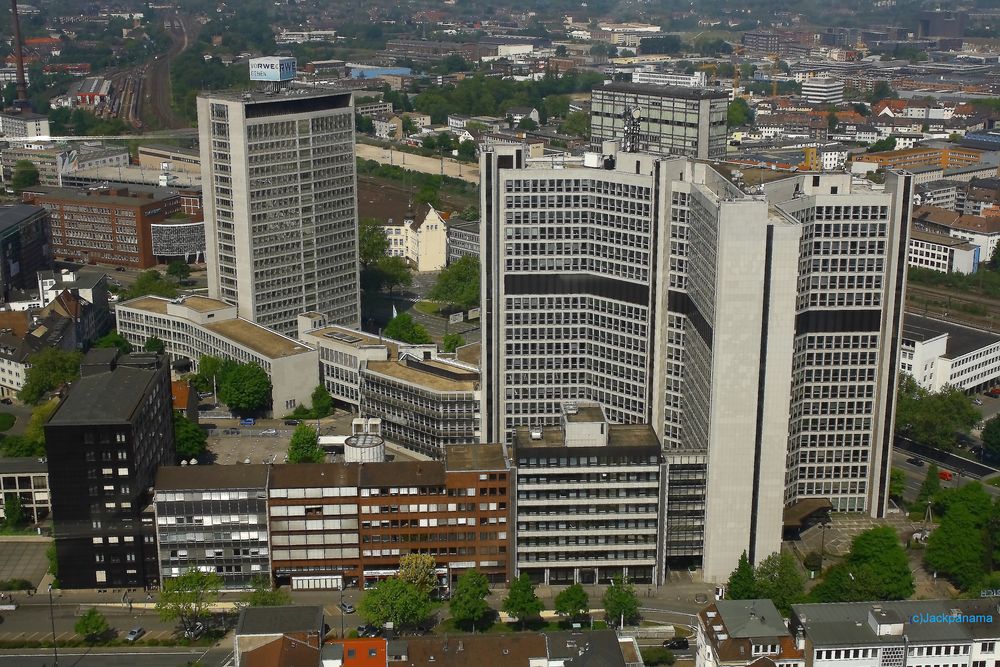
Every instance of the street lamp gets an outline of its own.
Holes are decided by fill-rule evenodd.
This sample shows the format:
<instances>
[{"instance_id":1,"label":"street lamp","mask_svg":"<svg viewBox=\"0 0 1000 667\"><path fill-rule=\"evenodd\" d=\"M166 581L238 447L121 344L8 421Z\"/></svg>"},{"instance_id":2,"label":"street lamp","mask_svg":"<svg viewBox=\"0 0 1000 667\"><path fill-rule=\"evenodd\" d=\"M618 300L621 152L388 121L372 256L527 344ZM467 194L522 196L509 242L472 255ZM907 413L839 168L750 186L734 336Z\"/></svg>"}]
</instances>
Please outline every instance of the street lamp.
<instances>
[{"instance_id":1,"label":"street lamp","mask_svg":"<svg viewBox=\"0 0 1000 667\"><path fill-rule=\"evenodd\" d=\"M821 545L819 554L820 556L820 571L822 574L823 563L825 552L825 535L826 531L829 526L829 520L825 520L820 524L821 530Z\"/></svg>"},{"instance_id":2,"label":"street lamp","mask_svg":"<svg viewBox=\"0 0 1000 667\"><path fill-rule=\"evenodd\" d=\"M53 642L54 662L54 667L58 667L58 653L56 639L52 594L52 586L50 582L48 588L49 608Z\"/></svg>"},{"instance_id":3,"label":"street lamp","mask_svg":"<svg viewBox=\"0 0 1000 667\"><path fill-rule=\"evenodd\" d=\"M341 639L346 639L345 628L345 617L343 603L344 605L344 598L343 600L345 583L343 575L341 576L340 595L340 605L341 627Z\"/></svg>"}]
</instances>

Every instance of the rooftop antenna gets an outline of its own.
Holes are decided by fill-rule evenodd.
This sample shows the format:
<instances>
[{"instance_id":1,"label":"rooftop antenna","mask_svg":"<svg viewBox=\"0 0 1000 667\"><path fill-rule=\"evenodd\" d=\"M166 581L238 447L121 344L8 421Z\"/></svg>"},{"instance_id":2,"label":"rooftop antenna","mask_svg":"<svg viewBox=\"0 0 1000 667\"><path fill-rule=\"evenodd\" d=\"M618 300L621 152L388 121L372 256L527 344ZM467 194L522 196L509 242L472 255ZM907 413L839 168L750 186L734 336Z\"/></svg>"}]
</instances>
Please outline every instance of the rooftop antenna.
<instances>
[{"instance_id":1,"label":"rooftop antenna","mask_svg":"<svg viewBox=\"0 0 1000 667\"><path fill-rule=\"evenodd\" d=\"M22 40L18 17L17 0L11 0L12 21L14 34L14 50L16 69L16 82L17 106L22 108L29 107L27 88L25 77Z\"/></svg>"},{"instance_id":2,"label":"rooftop antenna","mask_svg":"<svg viewBox=\"0 0 1000 667\"><path fill-rule=\"evenodd\" d=\"M637 107L627 107L623 113L624 127L624 134L621 148L622 152L629 153L633 153L638 152L639 131L641 116L641 110Z\"/></svg>"}]
</instances>

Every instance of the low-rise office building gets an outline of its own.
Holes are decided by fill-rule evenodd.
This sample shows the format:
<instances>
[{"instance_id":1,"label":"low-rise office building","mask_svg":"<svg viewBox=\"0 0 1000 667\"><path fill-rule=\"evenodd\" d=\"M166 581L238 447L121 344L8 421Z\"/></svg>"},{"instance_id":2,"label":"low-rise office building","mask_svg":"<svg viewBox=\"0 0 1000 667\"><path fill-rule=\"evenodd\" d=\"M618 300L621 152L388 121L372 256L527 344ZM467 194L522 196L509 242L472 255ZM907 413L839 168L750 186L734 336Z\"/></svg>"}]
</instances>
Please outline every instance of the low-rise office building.
<instances>
[{"instance_id":1,"label":"low-rise office building","mask_svg":"<svg viewBox=\"0 0 1000 667\"><path fill-rule=\"evenodd\" d=\"M788 628L805 653L805 664L815 667L842 667L848 664L857 667L884 667L892 664L910 667L936 667L940 665L967 667L993 667L1000 658L1000 617L996 598L962 600L925 600L793 605Z\"/></svg>"},{"instance_id":2,"label":"low-rise office building","mask_svg":"<svg viewBox=\"0 0 1000 667\"><path fill-rule=\"evenodd\" d=\"M828 78L811 77L804 80L801 85L801 92L802 96L807 102L815 104L839 104L843 102L844 84L843 80Z\"/></svg>"},{"instance_id":3,"label":"low-rise office building","mask_svg":"<svg viewBox=\"0 0 1000 667\"><path fill-rule=\"evenodd\" d=\"M49 515L51 506L48 479L48 469L46 459L37 457L0 457L0 495L4 498L15 495L20 499L23 516L32 523L38 523ZM5 519L5 502L0 507L0 519Z\"/></svg>"},{"instance_id":4,"label":"low-rise office building","mask_svg":"<svg viewBox=\"0 0 1000 667\"><path fill-rule=\"evenodd\" d=\"M925 268L944 273L958 273L969 274L977 271L981 260L979 247L963 239L944 234L923 232L912 230L910 234L908 254L908 265L912 267Z\"/></svg>"},{"instance_id":5,"label":"low-rise office building","mask_svg":"<svg viewBox=\"0 0 1000 667\"><path fill-rule=\"evenodd\" d=\"M296 340L237 316L237 306L202 296L189 296L171 300L153 296L143 296L118 305L116 309L118 332L139 350L149 338L156 337L162 341L166 352L174 362L187 359L196 369L201 357L207 355L238 362L256 364L268 373L272 386L272 409L277 414L287 414L300 405L310 405L312 392L318 381L318 355L316 350Z\"/></svg>"},{"instance_id":6,"label":"low-rise office building","mask_svg":"<svg viewBox=\"0 0 1000 667\"><path fill-rule=\"evenodd\" d=\"M447 589L467 569L477 569L495 583L507 581L510 537L510 473L503 446L479 444L449 447L443 461L305 464L272 466L269 484L269 524L273 573L277 581L296 588L333 589L356 585L369 586L397 572L400 557L414 552L434 556L441 585Z\"/></svg>"},{"instance_id":7,"label":"low-rise office building","mask_svg":"<svg viewBox=\"0 0 1000 667\"><path fill-rule=\"evenodd\" d=\"M620 574L637 583L662 584L662 559L659 555L658 527L662 522L660 498L664 474L659 441L650 425L610 424L599 404L565 403L559 427L517 428L513 456L516 469L516 574L527 574L533 581L548 584L605 584Z\"/></svg>"},{"instance_id":8,"label":"low-rise office building","mask_svg":"<svg viewBox=\"0 0 1000 667\"><path fill-rule=\"evenodd\" d=\"M973 215L967 215L937 207L928 205L915 207L912 214L912 225L914 230L948 235L971 243L979 248L979 261L987 261L992 258L1000 239L1000 217L989 218Z\"/></svg>"},{"instance_id":9,"label":"low-rise office building","mask_svg":"<svg viewBox=\"0 0 1000 667\"><path fill-rule=\"evenodd\" d=\"M0 151L0 165L5 183L9 184L16 164L20 161L29 161L39 170L39 185L58 187L66 185L65 180L69 176L82 170L101 169L110 170L104 180L115 177L110 175L129 165L129 152L127 148L118 147L110 148L76 148L68 149L52 146L41 148L23 146L19 147L14 146Z\"/></svg>"},{"instance_id":10,"label":"low-rise office building","mask_svg":"<svg viewBox=\"0 0 1000 667\"><path fill-rule=\"evenodd\" d=\"M191 569L216 573L222 581L222 588L228 590L250 589L256 577L269 577L271 569L267 524L267 493L269 465L240 465L206 466L163 466L156 473L154 502L160 581L179 576Z\"/></svg>"},{"instance_id":11,"label":"low-rise office building","mask_svg":"<svg viewBox=\"0 0 1000 667\"><path fill-rule=\"evenodd\" d=\"M139 146L137 150L139 166L145 169L157 171L178 171L188 173L196 173L200 174L201 170L200 152L196 149L192 149L156 144L149 144L143 146Z\"/></svg>"},{"instance_id":12,"label":"low-rise office building","mask_svg":"<svg viewBox=\"0 0 1000 667\"><path fill-rule=\"evenodd\" d=\"M912 376L920 386L930 391L938 391L947 386L952 386L965 391L976 391L995 385L1000 378L1000 336L990 332L907 312L904 316L901 340L900 370Z\"/></svg>"},{"instance_id":13,"label":"low-rise office building","mask_svg":"<svg viewBox=\"0 0 1000 667\"><path fill-rule=\"evenodd\" d=\"M0 112L0 134L5 142L13 146L20 146L39 141L48 141L50 136L49 122L47 116L27 111L4 111Z\"/></svg>"},{"instance_id":14,"label":"low-rise office building","mask_svg":"<svg viewBox=\"0 0 1000 667\"><path fill-rule=\"evenodd\" d=\"M480 241L480 225L479 221L469 222L453 219L448 222L447 231L448 265L465 256L479 257Z\"/></svg>"}]
</instances>

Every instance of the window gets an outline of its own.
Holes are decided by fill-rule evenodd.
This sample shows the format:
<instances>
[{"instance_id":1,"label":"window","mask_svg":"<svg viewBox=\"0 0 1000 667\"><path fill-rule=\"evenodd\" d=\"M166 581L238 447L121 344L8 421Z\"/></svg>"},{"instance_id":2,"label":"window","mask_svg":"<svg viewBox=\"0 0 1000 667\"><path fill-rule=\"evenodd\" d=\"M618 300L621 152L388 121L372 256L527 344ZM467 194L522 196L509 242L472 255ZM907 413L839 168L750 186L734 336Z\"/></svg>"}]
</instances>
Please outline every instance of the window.
<instances>
[{"instance_id":1,"label":"window","mask_svg":"<svg viewBox=\"0 0 1000 667\"><path fill-rule=\"evenodd\" d=\"M352 658L356 657L356 649L353 648L349 648L347 652L347 657Z\"/></svg>"}]
</instances>

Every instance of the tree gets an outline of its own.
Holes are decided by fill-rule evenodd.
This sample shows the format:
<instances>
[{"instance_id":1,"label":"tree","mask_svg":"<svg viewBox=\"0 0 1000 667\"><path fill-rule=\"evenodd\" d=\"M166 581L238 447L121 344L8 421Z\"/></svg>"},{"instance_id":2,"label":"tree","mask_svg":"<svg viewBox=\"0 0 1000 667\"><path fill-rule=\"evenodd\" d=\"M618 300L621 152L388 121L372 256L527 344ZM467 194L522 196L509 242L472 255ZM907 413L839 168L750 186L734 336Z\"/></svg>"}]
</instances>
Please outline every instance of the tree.
<instances>
[{"instance_id":1,"label":"tree","mask_svg":"<svg viewBox=\"0 0 1000 667\"><path fill-rule=\"evenodd\" d=\"M476 570L466 570L458 579L449 604L451 616L458 625L470 624L474 632L477 623L486 617L491 610L485 599L489 594L489 584L486 576Z\"/></svg>"},{"instance_id":2,"label":"tree","mask_svg":"<svg viewBox=\"0 0 1000 667\"><path fill-rule=\"evenodd\" d=\"M419 189L415 194L413 198L414 205L419 206L426 204L436 208L441 208L439 189L435 184L426 184Z\"/></svg>"},{"instance_id":3,"label":"tree","mask_svg":"<svg viewBox=\"0 0 1000 667\"><path fill-rule=\"evenodd\" d=\"M192 568L180 576L166 579L162 582L160 597L155 607L162 621L178 621L184 630L190 630L199 619L206 617L218 599L222 583L221 578L214 572L203 572Z\"/></svg>"},{"instance_id":4,"label":"tree","mask_svg":"<svg viewBox=\"0 0 1000 667\"><path fill-rule=\"evenodd\" d=\"M793 603L798 602L804 592L804 581L798 569L795 559L786 552L777 552L769 556L759 563L754 573L757 592L758 597L772 600L777 608L784 614L788 614Z\"/></svg>"},{"instance_id":5,"label":"tree","mask_svg":"<svg viewBox=\"0 0 1000 667\"><path fill-rule=\"evenodd\" d=\"M221 379L224 362L221 358L209 355L203 355L199 358L198 367L198 371L193 380L194 386L201 391L215 391Z\"/></svg>"},{"instance_id":6,"label":"tree","mask_svg":"<svg viewBox=\"0 0 1000 667\"><path fill-rule=\"evenodd\" d=\"M556 46L555 51L555 55L558 57L565 57L567 54L567 47L561 44Z\"/></svg>"},{"instance_id":7,"label":"tree","mask_svg":"<svg viewBox=\"0 0 1000 667\"><path fill-rule=\"evenodd\" d=\"M981 437L983 442L984 452L984 459L993 459L1000 460L1000 416L995 416L985 422Z\"/></svg>"},{"instance_id":8,"label":"tree","mask_svg":"<svg viewBox=\"0 0 1000 667\"><path fill-rule=\"evenodd\" d=\"M635 592L634 586L620 576L612 578L612 584L605 592L602 602L606 615L610 620L627 624L637 621L639 617L639 602Z\"/></svg>"},{"instance_id":9,"label":"tree","mask_svg":"<svg viewBox=\"0 0 1000 667\"><path fill-rule=\"evenodd\" d=\"M8 493L5 498L4 505L4 526L8 528L14 528L22 524L25 520L23 506L19 493Z\"/></svg>"},{"instance_id":10,"label":"tree","mask_svg":"<svg viewBox=\"0 0 1000 667\"><path fill-rule=\"evenodd\" d=\"M442 343L443 352L455 352L459 346L460 347L466 344L465 339L460 334L454 333L449 333L444 336Z\"/></svg>"},{"instance_id":11,"label":"tree","mask_svg":"<svg viewBox=\"0 0 1000 667\"><path fill-rule=\"evenodd\" d=\"M525 621L529 618L537 616L544 608L542 601L538 598L533 586L527 574L523 573L512 582L507 597L504 599L502 609L520 622L523 630Z\"/></svg>"},{"instance_id":12,"label":"tree","mask_svg":"<svg viewBox=\"0 0 1000 667\"><path fill-rule=\"evenodd\" d=\"M727 599L733 600L754 599L758 598L755 576L753 567L750 563L746 551L744 551L741 556L737 566L731 574L727 584L726 595Z\"/></svg>"},{"instance_id":13,"label":"tree","mask_svg":"<svg viewBox=\"0 0 1000 667\"><path fill-rule=\"evenodd\" d=\"M896 138L890 136L872 143L866 150L866 152L871 153L894 150L896 146Z\"/></svg>"},{"instance_id":14,"label":"tree","mask_svg":"<svg viewBox=\"0 0 1000 667\"><path fill-rule=\"evenodd\" d=\"M905 491L906 477L905 473L903 470L896 468L891 468L889 492L890 497L900 500L902 499Z\"/></svg>"},{"instance_id":15,"label":"tree","mask_svg":"<svg viewBox=\"0 0 1000 667\"><path fill-rule=\"evenodd\" d=\"M0 442L0 448L5 456L16 457L38 457L46 455L44 426L60 403L59 398L55 398L34 408L23 435L16 436L12 435L5 436Z\"/></svg>"},{"instance_id":16,"label":"tree","mask_svg":"<svg viewBox=\"0 0 1000 667\"><path fill-rule=\"evenodd\" d=\"M396 577L391 577L381 581L372 589L366 592L359 605L361 614L369 623L382 626L387 622L392 622L397 629L403 626L420 624L430 614L431 606L429 598L414 585Z\"/></svg>"},{"instance_id":17,"label":"tree","mask_svg":"<svg viewBox=\"0 0 1000 667\"><path fill-rule=\"evenodd\" d=\"M743 98L739 97L729 104L727 111L727 125L730 127L737 127L749 124L752 120L753 116L749 106Z\"/></svg>"},{"instance_id":18,"label":"tree","mask_svg":"<svg viewBox=\"0 0 1000 667\"><path fill-rule=\"evenodd\" d=\"M402 121L402 131L405 138L416 133L420 130L411 116L403 116Z\"/></svg>"},{"instance_id":19,"label":"tree","mask_svg":"<svg viewBox=\"0 0 1000 667\"><path fill-rule=\"evenodd\" d=\"M582 585L577 583L568 587L555 596L554 603L554 608L559 614L563 615L572 620L586 615L589 611L589 597Z\"/></svg>"},{"instance_id":20,"label":"tree","mask_svg":"<svg viewBox=\"0 0 1000 667\"><path fill-rule=\"evenodd\" d=\"M122 299L127 301L141 296L152 295L167 298L175 298L177 295L177 285L172 281L165 280L160 272L156 270L149 270L140 273L136 280L131 287L126 290L122 293Z\"/></svg>"},{"instance_id":21,"label":"tree","mask_svg":"<svg viewBox=\"0 0 1000 667\"><path fill-rule=\"evenodd\" d=\"M467 255L462 257L441 271L429 295L431 299L451 305L459 309L464 310L477 307L480 303L480 265L478 257Z\"/></svg>"},{"instance_id":22,"label":"tree","mask_svg":"<svg viewBox=\"0 0 1000 667\"><path fill-rule=\"evenodd\" d=\"M914 592L914 580L905 551L893 528L887 526L882 526L864 531L854 538L847 562L853 566L869 568L880 583L879 595L878 599L889 600L900 600L908 598Z\"/></svg>"},{"instance_id":23,"label":"tree","mask_svg":"<svg viewBox=\"0 0 1000 667\"><path fill-rule=\"evenodd\" d=\"M237 364L232 369L225 372L219 388L219 399L223 402L232 410L238 413L247 413L256 412L266 408L271 403L271 382L265 370L255 364Z\"/></svg>"},{"instance_id":24,"label":"tree","mask_svg":"<svg viewBox=\"0 0 1000 667\"><path fill-rule=\"evenodd\" d=\"M188 264L182 260L175 260L170 262L167 268L167 274L179 281L183 281L189 277L191 273L191 270Z\"/></svg>"},{"instance_id":25,"label":"tree","mask_svg":"<svg viewBox=\"0 0 1000 667\"><path fill-rule=\"evenodd\" d=\"M199 457L206 451L207 435L204 430L195 423L179 413L175 412L173 418L174 439L177 458L185 460Z\"/></svg>"},{"instance_id":26,"label":"tree","mask_svg":"<svg viewBox=\"0 0 1000 667\"><path fill-rule=\"evenodd\" d=\"M144 351L149 352L154 352L162 355L165 351L165 345L161 339L154 335L146 340L143 346Z\"/></svg>"},{"instance_id":27,"label":"tree","mask_svg":"<svg viewBox=\"0 0 1000 667\"><path fill-rule=\"evenodd\" d=\"M898 93L892 89L888 82L884 81L879 81L874 84L872 91L866 96L866 100L870 103L875 103L885 99L898 98Z\"/></svg>"},{"instance_id":28,"label":"tree","mask_svg":"<svg viewBox=\"0 0 1000 667\"><path fill-rule=\"evenodd\" d=\"M74 631L79 635L83 636L87 642L95 642L107 635L110 629L109 625L104 615L95 608L93 606L79 617L74 626Z\"/></svg>"},{"instance_id":29,"label":"tree","mask_svg":"<svg viewBox=\"0 0 1000 667\"><path fill-rule=\"evenodd\" d=\"M948 451L954 447L956 433L967 433L982 417L981 413L973 404L971 398L955 387L947 386L938 392L929 392L919 386L911 376L905 374L899 384L896 418L897 430L905 434L917 442Z\"/></svg>"},{"instance_id":30,"label":"tree","mask_svg":"<svg viewBox=\"0 0 1000 667\"><path fill-rule=\"evenodd\" d=\"M864 117L867 117L871 115L871 109L864 102L860 102L852 104L852 108L855 112Z\"/></svg>"},{"instance_id":31,"label":"tree","mask_svg":"<svg viewBox=\"0 0 1000 667\"><path fill-rule=\"evenodd\" d=\"M411 286L413 281L411 270L405 259L397 256L384 257L378 261L377 266L382 279L382 284L389 289L390 295L396 287L407 287Z\"/></svg>"},{"instance_id":32,"label":"tree","mask_svg":"<svg viewBox=\"0 0 1000 667\"><path fill-rule=\"evenodd\" d=\"M433 557L427 554L411 553L399 558L399 578L412 584L425 595L430 595L438 586L437 576L435 570L436 565Z\"/></svg>"},{"instance_id":33,"label":"tree","mask_svg":"<svg viewBox=\"0 0 1000 667\"><path fill-rule=\"evenodd\" d=\"M264 607L283 606L292 604L291 595L285 590L278 588L273 588L270 579L266 576L261 575L254 578L252 582L252 589L241 596L241 605L248 607Z\"/></svg>"},{"instance_id":34,"label":"tree","mask_svg":"<svg viewBox=\"0 0 1000 667\"><path fill-rule=\"evenodd\" d=\"M827 115L827 123L829 132L833 132L836 130L838 123L838 117L836 111L831 109Z\"/></svg>"},{"instance_id":35,"label":"tree","mask_svg":"<svg viewBox=\"0 0 1000 667\"><path fill-rule=\"evenodd\" d=\"M358 134L365 134L370 135L374 133L374 123L373 119L367 116L363 116L359 114L355 114L355 129Z\"/></svg>"},{"instance_id":36,"label":"tree","mask_svg":"<svg viewBox=\"0 0 1000 667\"><path fill-rule=\"evenodd\" d=\"M375 218L362 218L359 222L359 260L363 267L373 266L380 260L386 256L390 245L384 229Z\"/></svg>"},{"instance_id":37,"label":"tree","mask_svg":"<svg viewBox=\"0 0 1000 667\"><path fill-rule=\"evenodd\" d=\"M538 129L538 123L529 116L525 116L520 120L518 124L518 128L528 131L533 131Z\"/></svg>"},{"instance_id":38,"label":"tree","mask_svg":"<svg viewBox=\"0 0 1000 667\"><path fill-rule=\"evenodd\" d=\"M986 574L984 565L986 558L985 547L980 536L981 529L972 514L965 506L960 505L949 509L942 519L940 525L930 534L925 555L925 560L928 567L952 580L961 588L965 588L983 578Z\"/></svg>"},{"instance_id":39,"label":"tree","mask_svg":"<svg viewBox=\"0 0 1000 667\"><path fill-rule=\"evenodd\" d=\"M29 357L29 366L26 372L24 385L19 393L19 398L26 403L36 405L45 394L79 377L79 367L82 356L79 352L62 350L54 348L47 348Z\"/></svg>"},{"instance_id":40,"label":"tree","mask_svg":"<svg viewBox=\"0 0 1000 667\"><path fill-rule=\"evenodd\" d=\"M566 117L560 129L562 133L576 136L586 139L590 139L591 129L590 116L585 112L569 112Z\"/></svg>"},{"instance_id":41,"label":"tree","mask_svg":"<svg viewBox=\"0 0 1000 667\"><path fill-rule=\"evenodd\" d=\"M93 347L98 348L118 348L121 354L127 354L133 351L132 345L120 334L115 331L112 331L95 341Z\"/></svg>"},{"instance_id":42,"label":"tree","mask_svg":"<svg viewBox=\"0 0 1000 667\"><path fill-rule=\"evenodd\" d=\"M847 563L841 563L827 570L823 579L810 593L809 598L815 602L847 602L870 601L879 600L878 593L881 584L871 569L864 567L854 567Z\"/></svg>"},{"instance_id":43,"label":"tree","mask_svg":"<svg viewBox=\"0 0 1000 667\"><path fill-rule=\"evenodd\" d=\"M414 344L423 344L432 342L432 340L424 327L418 323L416 323L408 313L400 313L389 322L383 331L384 336L402 342Z\"/></svg>"},{"instance_id":44,"label":"tree","mask_svg":"<svg viewBox=\"0 0 1000 667\"><path fill-rule=\"evenodd\" d=\"M564 118L569 111L570 99L568 95L549 95L544 100L543 105L547 116L550 120L555 117Z\"/></svg>"},{"instance_id":45,"label":"tree","mask_svg":"<svg viewBox=\"0 0 1000 667\"><path fill-rule=\"evenodd\" d=\"M39 183L39 172L36 166L31 162L27 160L19 160L15 164L10 184L13 189L18 192L27 188L35 186Z\"/></svg>"},{"instance_id":46,"label":"tree","mask_svg":"<svg viewBox=\"0 0 1000 667\"><path fill-rule=\"evenodd\" d=\"M288 463L292 464L303 463L322 463L325 459L325 453L318 443L318 436L314 427L304 424L300 424L295 429L290 440L288 451Z\"/></svg>"},{"instance_id":47,"label":"tree","mask_svg":"<svg viewBox=\"0 0 1000 667\"><path fill-rule=\"evenodd\" d=\"M466 140L458 144L458 156L463 159L467 160L471 160L475 159L477 151L476 141Z\"/></svg>"},{"instance_id":48,"label":"tree","mask_svg":"<svg viewBox=\"0 0 1000 667\"><path fill-rule=\"evenodd\" d=\"M313 391L311 395L311 403L314 416L318 419L330 415L333 411L333 400L329 393L321 383Z\"/></svg>"}]
</instances>

